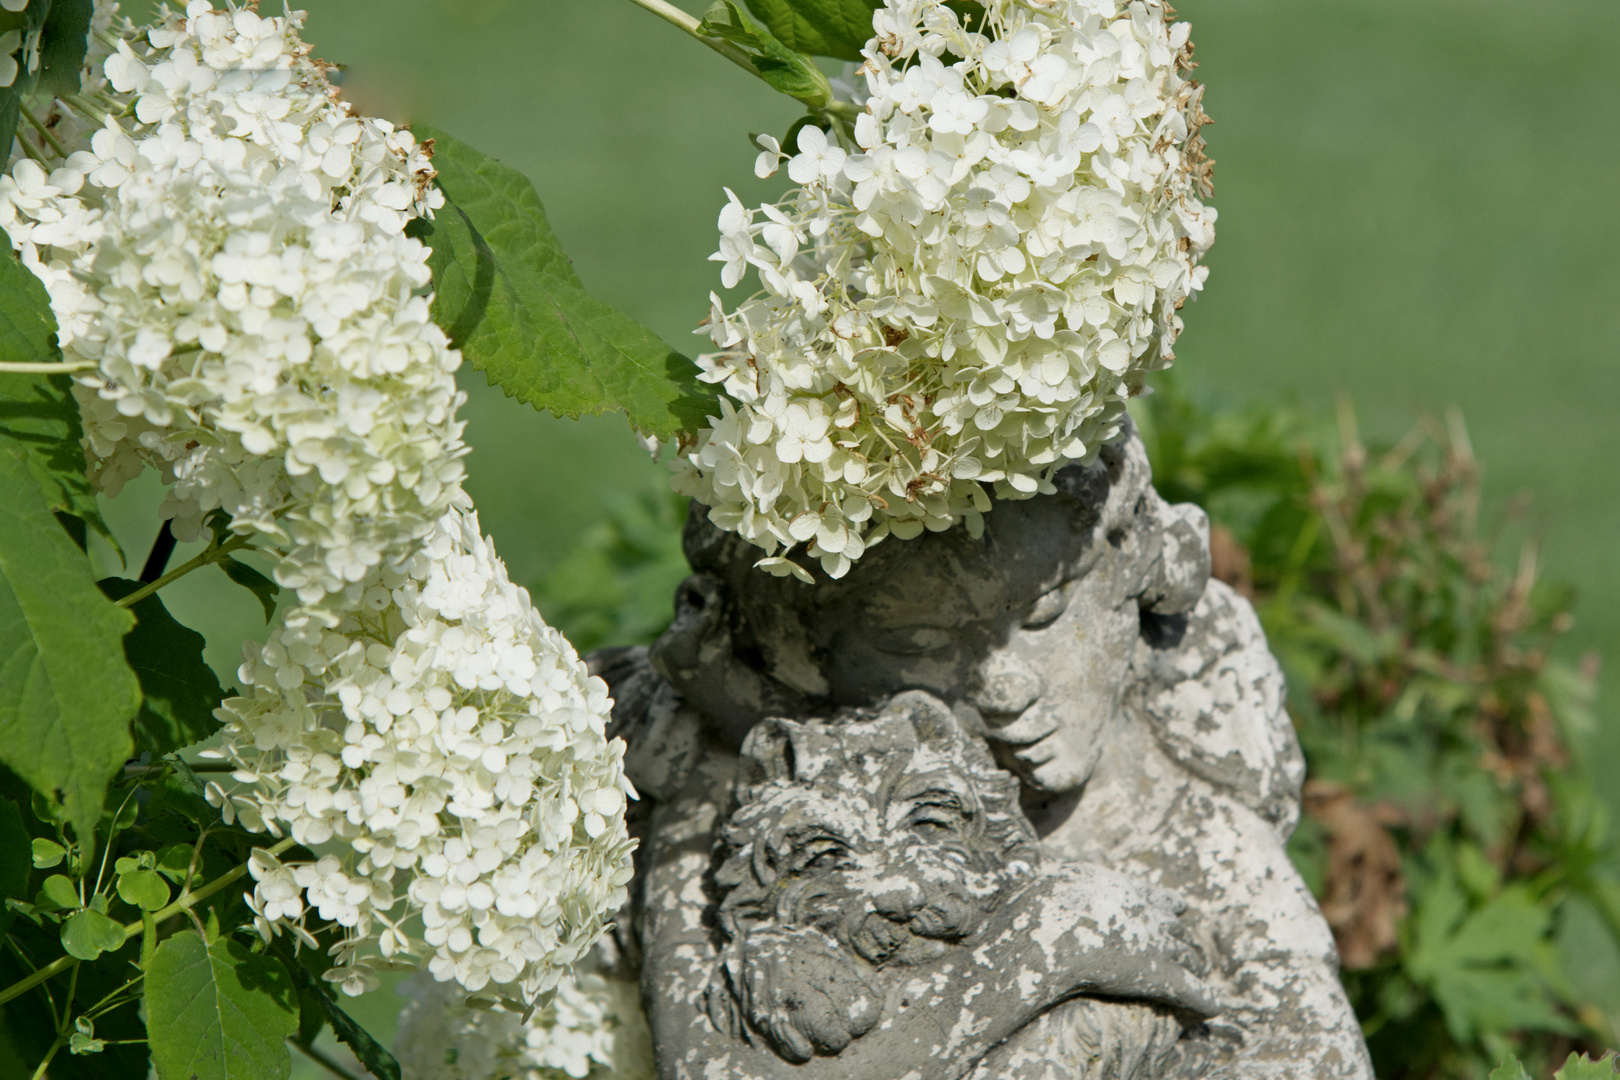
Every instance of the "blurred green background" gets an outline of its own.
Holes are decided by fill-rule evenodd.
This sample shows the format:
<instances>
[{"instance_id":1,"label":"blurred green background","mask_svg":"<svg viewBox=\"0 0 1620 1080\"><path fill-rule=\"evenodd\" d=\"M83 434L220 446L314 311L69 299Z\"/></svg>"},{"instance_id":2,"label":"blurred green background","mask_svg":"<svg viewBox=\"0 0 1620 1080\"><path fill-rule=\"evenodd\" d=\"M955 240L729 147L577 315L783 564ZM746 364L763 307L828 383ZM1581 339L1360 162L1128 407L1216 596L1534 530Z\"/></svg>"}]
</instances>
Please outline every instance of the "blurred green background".
<instances>
[{"instance_id":1,"label":"blurred green background","mask_svg":"<svg viewBox=\"0 0 1620 1080\"><path fill-rule=\"evenodd\" d=\"M1620 3L1591 0L1185 0L1205 84L1220 218L1208 292L1188 312L1179 365L1196 386L1234 401L1289 400L1324 410L1349 393L1368 437L1395 440L1423 414L1461 407L1496 504L1528 491L1530 508L1504 540L1537 539L1547 576L1572 581L1582 594L1571 648L1610 654L1599 713L1612 717L1620 697L1620 569L1612 539L1620 529L1620 260L1615 177L1620 174ZM677 31L622 0L310 0L306 36L319 56L343 64L343 91L363 112L437 125L530 175L586 286L692 353L702 344L690 334L718 283L714 223L728 184L753 203L768 189L752 177L748 132L784 132L799 110ZM537 582L620 500L657 488L662 476L616 417L561 422L506 400L467 369L470 490L516 581ZM166 592L179 618L208 632L215 669L230 675L238 641L261 623L252 599L191 577ZM141 494L109 505L109 515L137 566L156 528L150 481ZM1590 749L1598 777L1620 770L1620 723L1606 724ZM1599 784L1620 814L1620 783Z\"/></svg>"},{"instance_id":2,"label":"blurred green background","mask_svg":"<svg viewBox=\"0 0 1620 1080\"><path fill-rule=\"evenodd\" d=\"M1398 439L1421 414L1461 407L1497 502L1528 491L1530 508L1515 535L1538 539L1547 575L1576 583L1582 596L1572 647L1615 652L1607 696L1620 701L1620 566L1613 539L1620 530L1620 218L1614 206L1620 165L1620 3L1599 0L1186 0L1206 94L1220 220L1208 291L1187 314L1179 366L1198 386L1235 400L1290 399L1325 409L1348 392L1369 437ZM703 344L690 333L718 282L714 222L727 184L756 202L766 186L752 177L748 131L783 132L799 110L659 20L621 0L309 0L307 36L321 56L345 64L343 90L362 110L440 126L530 175L586 285L690 352ZM471 493L518 581L536 579L602 514L605 493L644 490L660 478L617 418L557 421L508 402L468 370ZM1620 724L1604 737L1604 754L1620 767Z\"/></svg>"}]
</instances>

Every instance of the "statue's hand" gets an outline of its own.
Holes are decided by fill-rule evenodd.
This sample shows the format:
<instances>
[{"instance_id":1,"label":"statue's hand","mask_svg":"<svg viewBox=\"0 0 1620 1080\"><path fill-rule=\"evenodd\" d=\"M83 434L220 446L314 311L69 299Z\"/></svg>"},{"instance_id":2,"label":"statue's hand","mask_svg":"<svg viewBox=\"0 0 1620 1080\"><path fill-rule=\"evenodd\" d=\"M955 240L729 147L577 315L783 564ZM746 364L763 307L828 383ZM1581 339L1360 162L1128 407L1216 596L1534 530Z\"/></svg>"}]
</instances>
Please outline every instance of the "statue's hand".
<instances>
[{"instance_id":1,"label":"statue's hand","mask_svg":"<svg viewBox=\"0 0 1620 1080\"><path fill-rule=\"evenodd\" d=\"M816 1055L835 1055L874 1026L882 1014L882 998L866 981L854 960L835 942L813 928L757 930L716 971L706 995L706 1008L716 1028L740 1036L739 1020L763 1036L775 1052L788 1061L800 1065ZM731 1012L740 1006L741 1016Z\"/></svg>"},{"instance_id":2,"label":"statue's hand","mask_svg":"<svg viewBox=\"0 0 1620 1080\"><path fill-rule=\"evenodd\" d=\"M1045 992L1078 992L1159 1001L1208 1019L1223 1009L1204 979L1208 966L1194 939L1185 903L1175 894L1094 864L1070 863L1051 867L997 913L997 921L1009 931L1005 941L1023 941L1021 962L1037 961L1036 970L1057 977L1058 987L1042 981Z\"/></svg>"}]
</instances>

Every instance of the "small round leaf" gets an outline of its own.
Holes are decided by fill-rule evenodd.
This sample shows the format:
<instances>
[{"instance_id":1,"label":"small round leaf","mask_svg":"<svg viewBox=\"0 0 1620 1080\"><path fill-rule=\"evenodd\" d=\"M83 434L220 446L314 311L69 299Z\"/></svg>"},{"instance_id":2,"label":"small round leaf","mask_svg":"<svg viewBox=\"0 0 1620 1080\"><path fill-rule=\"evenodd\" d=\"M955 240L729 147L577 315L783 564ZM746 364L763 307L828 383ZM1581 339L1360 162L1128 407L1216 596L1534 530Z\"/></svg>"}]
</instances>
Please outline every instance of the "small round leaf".
<instances>
[{"instance_id":1,"label":"small round leaf","mask_svg":"<svg viewBox=\"0 0 1620 1080\"><path fill-rule=\"evenodd\" d=\"M145 911L157 911L168 903L170 896L169 887L159 874L151 870L137 870L120 875L116 886L119 897L130 904Z\"/></svg>"},{"instance_id":2,"label":"small round leaf","mask_svg":"<svg viewBox=\"0 0 1620 1080\"><path fill-rule=\"evenodd\" d=\"M70 955L80 960L93 961L104 952L116 950L123 945L126 939L123 927L107 916L93 910L84 910L69 918L62 928L61 939L64 950Z\"/></svg>"},{"instance_id":3,"label":"small round leaf","mask_svg":"<svg viewBox=\"0 0 1620 1080\"><path fill-rule=\"evenodd\" d=\"M68 877L59 874L50 876L43 882L41 892L46 901L60 909L75 909L81 906L76 888Z\"/></svg>"},{"instance_id":4,"label":"small round leaf","mask_svg":"<svg viewBox=\"0 0 1620 1080\"><path fill-rule=\"evenodd\" d=\"M65 858L66 852L64 847L46 838L34 838L32 842L32 861L35 868L49 868L58 865Z\"/></svg>"}]
</instances>

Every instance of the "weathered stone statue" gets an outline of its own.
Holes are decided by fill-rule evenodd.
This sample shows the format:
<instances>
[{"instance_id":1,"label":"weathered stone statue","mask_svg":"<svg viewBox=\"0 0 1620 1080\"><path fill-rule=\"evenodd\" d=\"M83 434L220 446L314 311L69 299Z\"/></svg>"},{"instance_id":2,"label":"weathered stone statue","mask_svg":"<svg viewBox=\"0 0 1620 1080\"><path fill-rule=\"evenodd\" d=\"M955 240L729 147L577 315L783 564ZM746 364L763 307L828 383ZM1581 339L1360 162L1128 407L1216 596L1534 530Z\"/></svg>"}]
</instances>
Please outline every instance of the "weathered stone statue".
<instances>
[{"instance_id":1,"label":"weathered stone statue","mask_svg":"<svg viewBox=\"0 0 1620 1080\"><path fill-rule=\"evenodd\" d=\"M1371 1077L1361 1032L1339 986L1332 935L1283 849L1296 820L1303 763L1283 705L1283 682L1249 604L1209 577L1207 523L1195 507L1166 505L1153 490L1140 441L1129 431L1093 464L1062 469L1054 493L998 505L978 523L875 547L843 579L807 585L753 569L758 553L693 510L685 542L695 574L680 587L675 624L650 650L607 650L592 659L615 693L615 725L628 742L627 767L641 792L637 886L619 932L642 956L643 988L661 1076L729 1080L758 1077L938 1078Z\"/></svg>"}]
</instances>

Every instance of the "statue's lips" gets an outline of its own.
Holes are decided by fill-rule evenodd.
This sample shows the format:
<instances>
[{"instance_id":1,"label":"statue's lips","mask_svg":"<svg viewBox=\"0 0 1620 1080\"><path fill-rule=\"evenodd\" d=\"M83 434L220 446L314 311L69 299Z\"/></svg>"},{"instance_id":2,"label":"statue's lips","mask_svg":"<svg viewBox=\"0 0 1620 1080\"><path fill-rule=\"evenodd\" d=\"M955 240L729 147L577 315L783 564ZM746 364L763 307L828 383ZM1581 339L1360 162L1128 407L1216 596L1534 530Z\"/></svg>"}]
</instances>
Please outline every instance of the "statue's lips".
<instances>
[{"instance_id":1,"label":"statue's lips","mask_svg":"<svg viewBox=\"0 0 1620 1080\"><path fill-rule=\"evenodd\" d=\"M1042 699L1037 699L1017 712L998 712L979 709L968 702L960 702L952 706L952 712L966 731L1007 744L1026 745L1037 742L1051 733L1058 726L1046 715L1048 711Z\"/></svg>"}]
</instances>

